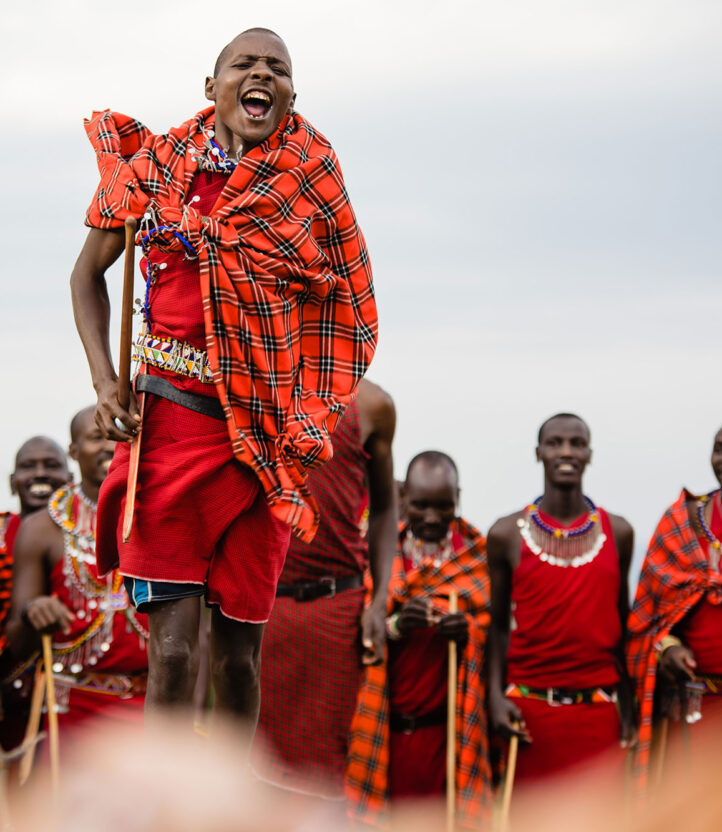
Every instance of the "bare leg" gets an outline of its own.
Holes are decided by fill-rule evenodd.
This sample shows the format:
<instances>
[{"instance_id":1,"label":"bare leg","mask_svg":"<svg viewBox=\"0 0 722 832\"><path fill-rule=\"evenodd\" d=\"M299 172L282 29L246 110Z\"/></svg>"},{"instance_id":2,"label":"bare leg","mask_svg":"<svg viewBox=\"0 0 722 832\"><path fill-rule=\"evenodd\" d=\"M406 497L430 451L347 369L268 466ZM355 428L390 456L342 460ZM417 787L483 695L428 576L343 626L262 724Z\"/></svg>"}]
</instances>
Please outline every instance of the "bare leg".
<instances>
[{"instance_id":1,"label":"bare leg","mask_svg":"<svg viewBox=\"0 0 722 832\"><path fill-rule=\"evenodd\" d=\"M260 654L264 625L238 622L225 617L217 607L213 607L211 627L211 672L215 695L216 710L227 712L246 721L250 735L255 731L260 705Z\"/></svg>"},{"instance_id":2,"label":"bare leg","mask_svg":"<svg viewBox=\"0 0 722 832\"><path fill-rule=\"evenodd\" d=\"M152 604L149 615L150 640L149 645L149 673L145 707L147 715L171 707L190 707L198 670L198 643L200 607L198 596Z\"/></svg>"}]
</instances>

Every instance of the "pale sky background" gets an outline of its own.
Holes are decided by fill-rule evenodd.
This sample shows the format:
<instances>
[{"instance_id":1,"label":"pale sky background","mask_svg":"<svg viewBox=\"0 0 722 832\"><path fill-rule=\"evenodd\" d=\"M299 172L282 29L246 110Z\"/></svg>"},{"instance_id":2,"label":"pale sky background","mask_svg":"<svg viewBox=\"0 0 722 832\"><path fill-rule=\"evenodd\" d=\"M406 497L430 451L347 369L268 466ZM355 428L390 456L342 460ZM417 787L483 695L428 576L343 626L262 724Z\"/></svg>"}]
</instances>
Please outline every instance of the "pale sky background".
<instances>
[{"instance_id":1,"label":"pale sky background","mask_svg":"<svg viewBox=\"0 0 722 832\"><path fill-rule=\"evenodd\" d=\"M297 108L333 142L372 258L381 320L380 346L369 376L393 394L399 414L395 452L398 477L414 453L434 446L454 455L461 469L463 514L486 531L494 518L517 508L541 492L541 474L532 457L538 423L559 409L579 412L591 424L595 454L585 488L594 501L628 518L636 528L639 558L662 511L685 485L702 492L715 486L708 459L713 435L722 422L720 395L720 148L722 144L722 4L717 0L528 0L340 3L323 0L279 0L273 4L164 2L64 2L17 3L0 11L0 154L3 300L0 327L4 372L0 445L0 508L16 507L5 485L18 444L34 433L46 433L64 443L71 414L94 399L86 362L72 322L68 278L85 235L83 215L97 182L96 164L81 121L91 110L109 107L134 115L159 133L204 108L203 83L221 47L240 30L261 24L283 35L294 59ZM110 274L115 309L120 299L120 269Z\"/></svg>"}]
</instances>

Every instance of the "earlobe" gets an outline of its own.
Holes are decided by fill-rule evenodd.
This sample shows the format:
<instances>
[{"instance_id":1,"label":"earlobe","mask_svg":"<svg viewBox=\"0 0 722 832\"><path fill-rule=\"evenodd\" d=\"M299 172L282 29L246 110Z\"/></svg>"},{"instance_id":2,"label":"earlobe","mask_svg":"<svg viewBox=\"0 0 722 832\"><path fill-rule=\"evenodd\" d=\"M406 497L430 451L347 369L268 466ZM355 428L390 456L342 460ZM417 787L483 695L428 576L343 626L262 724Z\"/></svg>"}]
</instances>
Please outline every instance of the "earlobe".
<instances>
[{"instance_id":1,"label":"earlobe","mask_svg":"<svg viewBox=\"0 0 722 832\"><path fill-rule=\"evenodd\" d=\"M215 78L208 76L205 81L205 95L206 99L211 101L215 101Z\"/></svg>"},{"instance_id":2,"label":"earlobe","mask_svg":"<svg viewBox=\"0 0 722 832\"><path fill-rule=\"evenodd\" d=\"M540 448L537 446L535 450L535 454L536 460L537 462L541 462L541 457Z\"/></svg>"},{"instance_id":3,"label":"earlobe","mask_svg":"<svg viewBox=\"0 0 722 832\"><path fill-rule=\"evenodd\" d=\"M294 110L296 99L296 94L294 91L294 93L291 100L289 105L288 112L290 114L292 114Z\"/></svg>"},{"instance_id":4,"label":"earlobe","mask_svg":"<svg viewBox=\"0 0 722 832\"><path fill-rule=\"evenodd\" d=\"M68 454L70 458L77 462L78 458L77 451L77 446L75 442L71 442L68 448Z\"/></svg>"},{"instance_id":5,"label":"earlobe","mask_svg":"<svg viewBox=\"0 0 722 832\"><path fill-rule=\"evenodd\" d=\"M12 496L16 496L17 494L17 489L16 489L14 476L11 475L9 478L10 492Z\"/></svg>"}]
</instances>

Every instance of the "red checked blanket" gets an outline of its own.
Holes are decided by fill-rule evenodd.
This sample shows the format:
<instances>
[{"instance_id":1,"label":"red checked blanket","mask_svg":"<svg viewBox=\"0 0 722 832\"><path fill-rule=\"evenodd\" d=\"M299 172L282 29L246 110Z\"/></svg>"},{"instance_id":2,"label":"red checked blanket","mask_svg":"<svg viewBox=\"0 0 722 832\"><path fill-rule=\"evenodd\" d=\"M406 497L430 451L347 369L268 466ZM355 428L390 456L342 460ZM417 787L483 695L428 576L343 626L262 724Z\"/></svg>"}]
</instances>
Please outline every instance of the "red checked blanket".
<instances>
[{"instance_id":1,"label":"red checked blanket","mask_svg":"<svg viewBox=\"0 0 722 832\"><path fill-rule=\"evenodd\" d=\"M217 391L224 408L235 456L256 471L274 515L292 525L298 538L311 540L318 522L317 511L305 485L306 471L330 459L332 449L329 436L374 355L377 336L377 319L370 265L365 243L346 192L338 160L327 140L297 113L284 118L275 134L242 157L209 216L202 216L184 201L215 120L212 107L163 135L155 135L133 118L105 110L86 121L86 130L97 155L101 179L85 223L101 229L119 229L128 216L145 218L137 239L163 250L194 250L199 262L208 355Z\"/></svg>"}]
</instances>

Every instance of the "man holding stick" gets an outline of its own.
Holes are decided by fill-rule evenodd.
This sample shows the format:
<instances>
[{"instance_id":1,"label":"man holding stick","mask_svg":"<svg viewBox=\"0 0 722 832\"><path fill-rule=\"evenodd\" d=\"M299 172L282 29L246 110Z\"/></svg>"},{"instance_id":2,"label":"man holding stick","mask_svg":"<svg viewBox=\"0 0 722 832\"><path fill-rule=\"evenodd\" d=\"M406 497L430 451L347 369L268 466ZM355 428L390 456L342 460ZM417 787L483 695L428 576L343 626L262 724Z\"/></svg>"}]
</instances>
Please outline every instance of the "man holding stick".
<instances>
[{"instance_id":1,"label":"man holding stick","mask_svg":"<svg viewBox=\"0 0 722 832\"><path fill-rule=\"evenodd\" d=\"M329 435L372 359L376 341L376 312L367 251L344 187L337 159L327 140L296 112L290 57L282 39L266 29L244 31L222 50L204 93L214 105L161 137L129 118L109 111L95 114L85 126L98 155L102 181L86 220L92 228L72 276L74 311L98 396L97 420L105 435L120 441L99 505L99 565L106 571L118 562L132 600L150 616L149 708L190 703L197 667L199 595L212 605L211 666L216 705L256 723L259 704L259 656L264 625L269 616L291 532L310 541L319 519L306 485L306 471L328 460L332 451ZM137 240L143 247L146 280L145 325L136 347L143 366L135 388L146 397L134 522L128 541L121 539L129 465L129 443L140 431L140 414L136 396L122 409L108 343L108 301L104 273L124 248L119 230L128 216L142 218Z\"/></svg>"},{"instance_id":2,"label":"man holding stick","mask_svg":"<svg viewBox=\"0 0 722 832\"><path fill-rule=\"evenodd\" d=\"M458 645L459 661L455 703L456 721L450 733L456 736L455 762L456 822L460 828L477 828L491 788L485 722L484 688L481 674L489 612L489 598L484 537L457 514L459 490L456 464L444 453L429 450L415 457L408 467L404 490L407 522L401 529L389 587L387 660L383 664L366 668L351 729L346 793L354 818L372 825L386 820L389 805L401 799L444 794L447 771L447 709L450 640ZM455 597L458 601L458 612L453 610Z\"/></svg>"}]
</instances>

